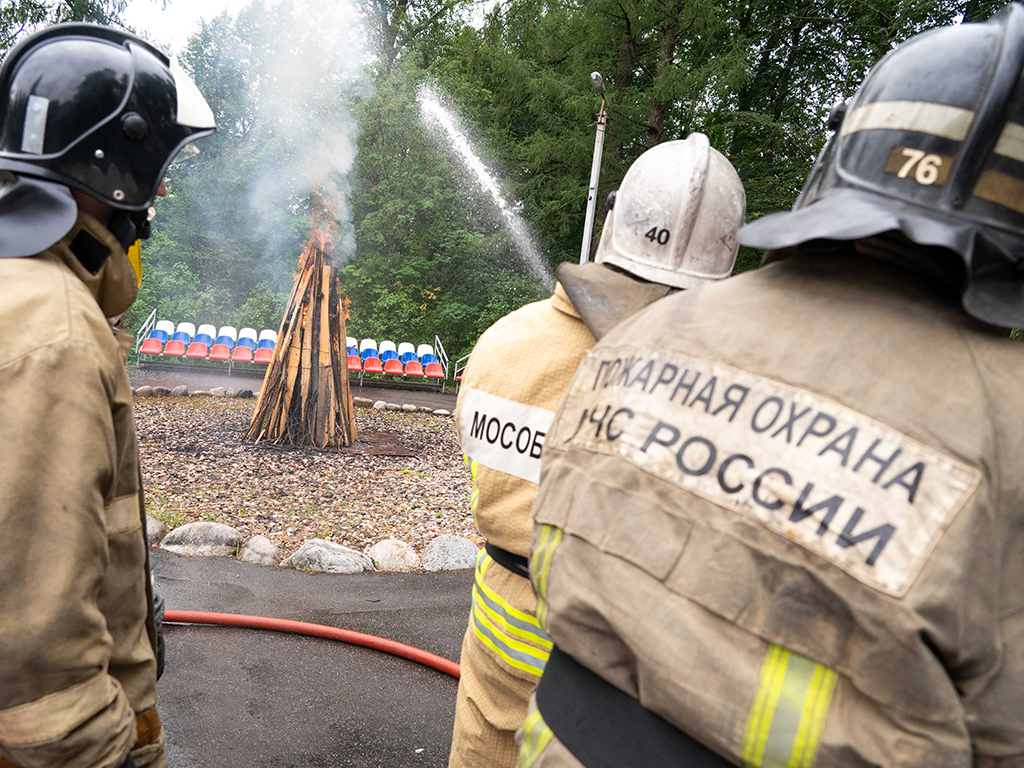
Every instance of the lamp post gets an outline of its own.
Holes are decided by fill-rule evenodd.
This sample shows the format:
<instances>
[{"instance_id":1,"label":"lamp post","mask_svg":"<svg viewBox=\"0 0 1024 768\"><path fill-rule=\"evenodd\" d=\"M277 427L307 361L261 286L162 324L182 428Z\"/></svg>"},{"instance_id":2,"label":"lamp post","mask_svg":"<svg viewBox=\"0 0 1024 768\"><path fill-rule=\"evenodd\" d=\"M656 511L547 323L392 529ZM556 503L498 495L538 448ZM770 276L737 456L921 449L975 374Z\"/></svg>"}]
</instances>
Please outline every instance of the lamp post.
<instances>
[{"instance_id":1,"label":"lamp post","mask_svg":"<svg viewBox=\"0 0 1024 768\"><path fill-rule=\"evenodd\" d=\"M584 232L580 260L581 264L587 263L589 258L596 204L596 199L607 119L604 94L605 88L601 75L595 71L590 74L590 83L598 93L602 95L602 102L597 121L597 127L590 181Z\"/></svg>"}]
</instances>

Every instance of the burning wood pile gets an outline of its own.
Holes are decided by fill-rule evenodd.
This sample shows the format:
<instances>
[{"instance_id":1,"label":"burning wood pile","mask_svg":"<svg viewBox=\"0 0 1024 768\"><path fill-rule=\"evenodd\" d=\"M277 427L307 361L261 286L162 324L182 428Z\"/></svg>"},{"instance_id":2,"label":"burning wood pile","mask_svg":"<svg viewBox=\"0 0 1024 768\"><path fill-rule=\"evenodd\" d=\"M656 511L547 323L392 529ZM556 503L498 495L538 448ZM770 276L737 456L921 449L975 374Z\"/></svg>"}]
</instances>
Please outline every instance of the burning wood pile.
<instances>
[{"instance_id":1,"label":"burning wood pile","mask_svg":"<svg viewBox=\"0 0 1024 768\"><path fill-rule=\"evenodd\" d=\"M335 289L336 269L333 265L333 248L328 232L315 229L299 259L299 271L282 320L273 357L266 374L246 438L250 442L282 446L339 447L351 445L356 437L353 403L348 379L345 317Z\"/></svg>"}]
</instances>

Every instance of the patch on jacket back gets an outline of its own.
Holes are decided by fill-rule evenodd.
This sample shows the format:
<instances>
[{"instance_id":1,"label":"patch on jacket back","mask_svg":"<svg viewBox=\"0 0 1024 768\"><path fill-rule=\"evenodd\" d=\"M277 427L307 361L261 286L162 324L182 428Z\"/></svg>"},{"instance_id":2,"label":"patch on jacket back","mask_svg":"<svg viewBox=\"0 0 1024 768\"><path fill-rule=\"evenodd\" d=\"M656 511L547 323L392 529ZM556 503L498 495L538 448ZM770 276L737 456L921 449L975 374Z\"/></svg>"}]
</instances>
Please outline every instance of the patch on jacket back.
<instances>
[{"instance_id":1,"label":"patch on jacket back","mask_svg":"<svg viewBox=\"0 0 1024 768\"><path fill-rule=\"evenodd\" d=\"M552 448L578 447L623 458L680 487L747 516L818 554L859 580L893 595L904 595L947 526L978 485L980 471L940 453L867 416L812 393L717 364L661 352L614 348L591 351L580 366L547 441Z\"/></svg>"},{"instance_id":2,"label":"patch on jacket back","mask_svg":"<svg viewBox=\"0 0 1024 768\"><path fill-rule=\"evenodd\" d=\"M527 405L468 387L464 393L459 415L460 440L464 451L469 457L490 468L536 484L539 480L541 450L555 414L545 409Z\"/></svg>"}]
</instances>

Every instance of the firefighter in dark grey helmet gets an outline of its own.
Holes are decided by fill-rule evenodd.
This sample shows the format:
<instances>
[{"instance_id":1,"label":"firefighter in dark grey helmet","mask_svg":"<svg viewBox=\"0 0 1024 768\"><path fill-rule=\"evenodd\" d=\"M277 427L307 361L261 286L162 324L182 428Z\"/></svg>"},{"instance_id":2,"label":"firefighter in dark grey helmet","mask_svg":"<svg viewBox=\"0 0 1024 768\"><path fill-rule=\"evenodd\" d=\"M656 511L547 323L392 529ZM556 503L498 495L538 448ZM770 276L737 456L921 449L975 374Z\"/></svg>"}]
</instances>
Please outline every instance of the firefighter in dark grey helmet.
<instances>
[{"instance_id":1,"label":"firefighter in dark grey helmet","mask_svg":"<svg viewBox=\"0 0 1024 768\"><path fill-rule=\"evenodd\" d=\"M553 649L521 734L520 768L637 765L950 768L1024 766L1024 349L1007 331L1024 324L1024 10L1014 3L984 24L967 24L917 35L873 68L849 106L832 113L833 136L793 210L756 221L739 232L742 244L770 249L760 270L655 303L606 335L585 357L547 435L534 520L530 570Z\"/></svg>"},{"instance_id":2,"label":"firefighter in dark grey helmet","mask_svg":"<svg viewBox=\"0 0 1024 768\"><path fill-rule=\"evenodd\" d=\"M133 35L96 25L74 24L48 28L25 39L9 53L0 69L0 532L0 768L118 768L166 766L163 731L155 704L157 643L147 565L143 500L130 385L124 363L132 338L110 324L134 302L142 275L137 242L148 235L150 213L168 164L194 140L214 132L214 115L192 81L159 51Z\"/></svg>"}]
</instances>

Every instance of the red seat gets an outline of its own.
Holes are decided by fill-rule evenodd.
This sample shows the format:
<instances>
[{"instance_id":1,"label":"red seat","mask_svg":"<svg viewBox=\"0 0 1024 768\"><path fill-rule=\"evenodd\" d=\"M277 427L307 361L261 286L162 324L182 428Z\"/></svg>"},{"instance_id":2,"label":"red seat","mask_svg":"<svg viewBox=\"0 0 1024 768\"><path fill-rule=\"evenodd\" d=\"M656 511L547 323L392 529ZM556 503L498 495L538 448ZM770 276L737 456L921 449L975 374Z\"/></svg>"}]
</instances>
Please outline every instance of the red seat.
<instances>
[{"instance_id":1,"label":"red seat","mask_svg":"<svg viewBox=\"0 0 1024 768\"><path fill-rule=\"evenodd\" d=\"M232 361L239 362L251 362L252 360L253 350L248 347L240 346L235 348L231 357Z\"/></svg>"},{"instance_id":2,"label":"red seat","mask_svg":"<svg viewBox=\"0 0 1024 768\"><path fill-rule=\"evenodd\" d=\"M377 373L382 374L384 371L382 367L381 360L378 358L370 357L365 360L363 364L363 369L365 373Z\"/></svg>"},{"instance_id":3,"label":"red seat","mask_svg":"<svg viewBox=\"0 0 1024 768\"><path fill-rule=\"evenodd\" d=\"M227 345L221 344L215 344L211 349L209 357L210 360L226 361L230 359L231 355L231 350Z\"/></svg>"},{"instance_id":4,"label":"red seat","mask_svg":"<svg viewBox=\"0 0 1024 768\"><path fill-rule=\"evenodd\" d=\"M140 354L161 354L163 347L162 341L158 338L147 338L143 343L139 351Z\"/></svg>"},{"instance_id":5,"label":"red seat","mask_svg":"<svg viewBox=\"0 0 1024 768\"><path fill-rule=\"evenodd\" d=\"M362 370L361 361L360 357L356 355L348 355L348 370L351 372L359 372Z\"/></svg>"},{"instance_id":6,"label":"red seat","mask_svg":"<svg viewBox=\"0 0 1024 768\"><path fill-rule=\"evenodd\" d=\"M407 376L422 377L424 376L423 368L420 362L416 361L411 361L406 364L405 372Z\"/></svg>"},{"instance_id":7,"label":"red seat","mask_svg":"<svg viewBox=\"0 0 1024 768\"><path fill-rule=\"evenodd\" d=\"M425 376L430 378L441 379L445 379L445 374L442 365L439 363L428 363L425 368Z\"/></svg>"},{"instance_id":8,"label":"red seat","mask_svg":"<svg viewBox=\"0 0 1024 768\"><path fill-rule=\"evenodd\" d=\"M189 345L188 350L185 356L189 358L205 359L208 354L208 349L207 345L201 342L194 342Z\"/></svg>"},{"instance_id":9,"label":"red seat","mask_svg":"<svg viewBox=\"0 0 1024 768\"><path fill-rule=\"evenodd\" d=\"M181 357L185 355L186 349L184 342L177 340L171 340L167 342L162 354L166 356L172 356Z\"/></svg>"},{"instance_id":10,"label":"red seat","mask_svg":"<svg viewBox=\"0 0 1024 768\"><path fill-rule=\"evenodd\" d=\"M403 375L402 363L397 359L390 359L384 363L383 372L386 374Z\"/></svg>"},{"instance_id":11,"label":"red seat","mask_svg":"<svg viewBox=\"0 0 1024 768\"><path fill-rule=\"evenodd\" d=\"M254 359L256 363L262 363L266 364L271 362L274 350L270 348L262 348L256 350Z\"/></svg>"}]
</instances>

